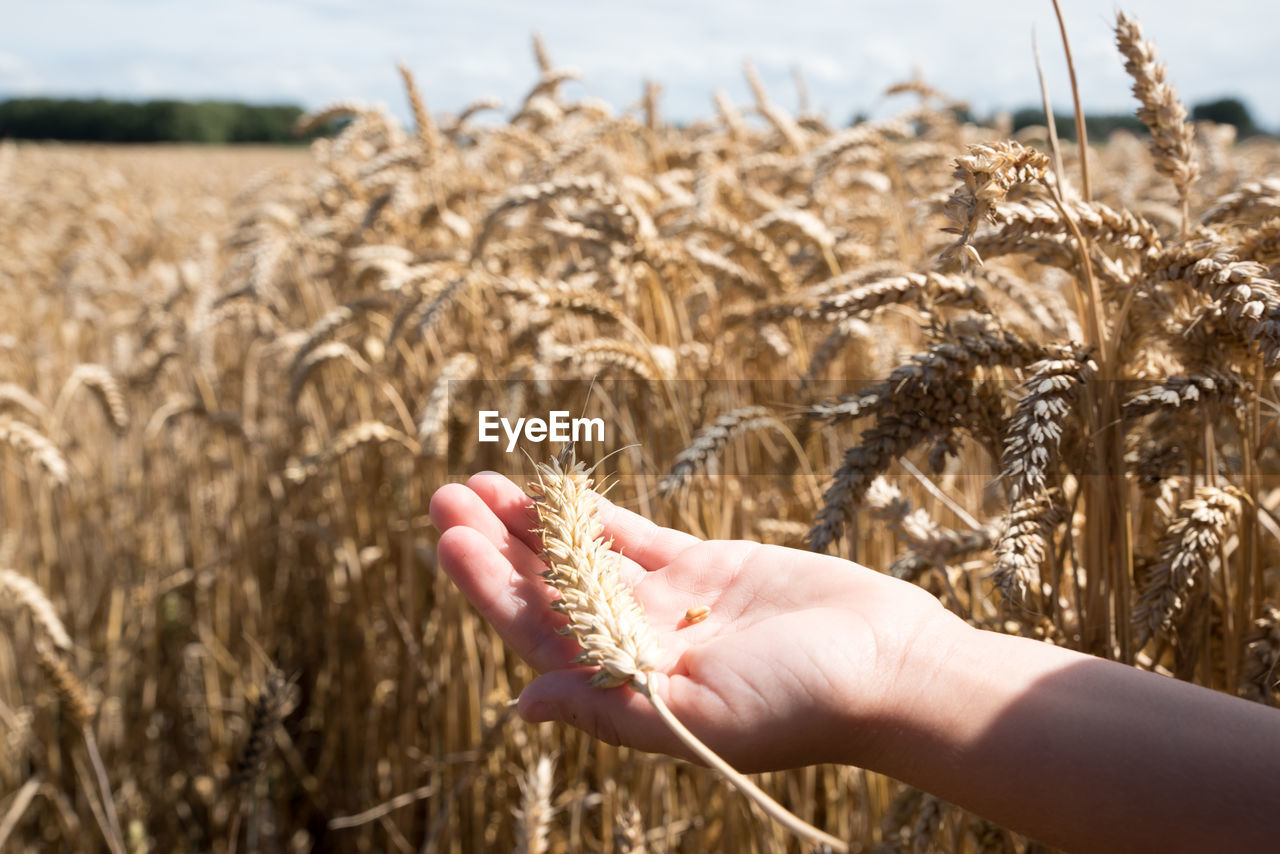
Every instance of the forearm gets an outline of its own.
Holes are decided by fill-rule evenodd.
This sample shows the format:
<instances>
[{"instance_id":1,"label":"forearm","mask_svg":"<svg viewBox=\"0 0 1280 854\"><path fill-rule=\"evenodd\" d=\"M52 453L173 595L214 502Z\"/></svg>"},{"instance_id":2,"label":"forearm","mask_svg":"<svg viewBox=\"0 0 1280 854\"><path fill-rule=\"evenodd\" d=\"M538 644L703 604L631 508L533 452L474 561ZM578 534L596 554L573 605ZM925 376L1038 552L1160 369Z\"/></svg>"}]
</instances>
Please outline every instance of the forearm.
<instances>
[{"instance_id":1,"label":"forearm","mask_svg":"<svg viewBox=\"0 0 1280 854\"><path fill-rule=\"evenodd\" d=\"M903 702L886 718L876 756L878 769L1000 823L1067 850L1264 850L1280 837L1280 712L1195 686L1034 641L974 630L957 622L928 653L915 656L923 663L904 670L898 686Z\"/></svg>"}]
</instances>

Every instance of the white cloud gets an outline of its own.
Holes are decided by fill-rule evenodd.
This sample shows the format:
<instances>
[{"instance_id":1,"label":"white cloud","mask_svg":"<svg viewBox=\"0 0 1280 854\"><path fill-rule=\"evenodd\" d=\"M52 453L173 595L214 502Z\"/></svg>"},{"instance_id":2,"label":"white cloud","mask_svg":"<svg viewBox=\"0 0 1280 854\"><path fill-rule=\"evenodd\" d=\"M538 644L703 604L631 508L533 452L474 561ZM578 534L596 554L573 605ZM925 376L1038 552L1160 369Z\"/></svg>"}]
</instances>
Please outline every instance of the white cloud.
<instances>
[{"instance_id":1,"label":"white cloud","mask_svg":"<svg viewBox=\"0 0 1280 854\"><path fill-rule=\"evenodd\" d=\"M0 93L109 94L128 96L241 97L254 100L296 99L309 106L348 97L385 101L404 111L394 64L399 59L415 70L433 109L450 110L489 94L513 106L535 78L528 34L541 30L556 61L582 70L585 90L624 106L635 100L646 77L663 83L666 114L691 119L710 110L710 92L721 87L741 102L751 98L741 75L742 60L753 59L776 100L794 106L791 67L803 69L814 105L825 105L837 122L876 104L883 89L920 68L934 85L982 110L1038 103L1029 38L1033 27L1038 35L1054 102L1064 108L1070 97L1054 16L1048 2L1012 2L981 16L950 0L903 0L894 4L841 0L706 0L700 3L653 0L647 3L499 0L409 2L405 0L225 0L217 4L153 0L46 0L10 9L0 41ZM1226 93L1242 94L1265 123L1280 128L1280 103L1273 99L1278 74L1271 61L1274 36L1266 27L1240 27L1241 20L1259 20L1256 2L1220 0L1211 8L1188 0L1125 0L1157 43L1175 84L1188 102ZM1066 7L1082 92L1090 109L1131 110L1130 88L1112 42L1113 0L1077 0Z\"/></svg>"},{"instance_id":2,"label":"white cloud","mask_svg":"<svg viewBox=\"0 0 1280 854\"><path fill-rule=\"evenodd\" d=\"M30 64L20 57L8 51L0 50L0 93L7 92L17 94L37 94L44 88L44 82L41 76Z\"/></svg>"}]
</instances>

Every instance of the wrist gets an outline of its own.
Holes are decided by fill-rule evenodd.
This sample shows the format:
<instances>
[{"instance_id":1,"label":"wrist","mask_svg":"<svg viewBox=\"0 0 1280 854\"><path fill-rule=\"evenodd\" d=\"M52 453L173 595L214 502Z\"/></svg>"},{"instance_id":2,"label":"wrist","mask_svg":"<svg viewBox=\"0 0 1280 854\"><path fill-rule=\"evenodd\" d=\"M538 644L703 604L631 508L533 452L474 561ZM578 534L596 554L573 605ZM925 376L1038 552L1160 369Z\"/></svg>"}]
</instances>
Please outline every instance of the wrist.
<instances>
[{"instance_id":1,"label":"wrist","mask_svg":"<svg viewBox=\"0 0 1280 854\"><path fill-rule=\"evenodd\" d=\"M858 757L852 763L902 779L910 776L912 768L939 749L945 750L955 733L950 730L962 719L966 700L967 675L978 665L976 647L982 633L951 612L939 607L928 618L921 621L895 654L897 661L887 663L878 695L879 701L859 723L868 735Z\"/></svg>"}]
</instances>

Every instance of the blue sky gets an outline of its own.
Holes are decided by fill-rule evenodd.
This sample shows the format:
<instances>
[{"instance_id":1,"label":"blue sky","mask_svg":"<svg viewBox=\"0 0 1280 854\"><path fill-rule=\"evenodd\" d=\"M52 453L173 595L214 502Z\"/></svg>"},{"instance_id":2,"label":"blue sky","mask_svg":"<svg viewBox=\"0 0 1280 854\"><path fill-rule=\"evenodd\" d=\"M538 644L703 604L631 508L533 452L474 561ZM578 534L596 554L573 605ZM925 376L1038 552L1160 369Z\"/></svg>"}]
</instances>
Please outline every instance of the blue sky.
<instances>
[{"instance_id":1,"label":"blue sky","mask_svg":"<svg viewBox=\"0 0 1280 854\"><path fill-rule=\"evenodd\" d=\"M528 36L540 30L556 63L580 70L584 81L565 92L599 96L621 107L636 101L645 77L662 83L665 114L685 120L708 114L714 89L725 89L739 103L750 99L741 71L743 60L754 61L778 102L794 109L793 65L804 73L814 106L841 123L856 111L886 112L879 92L919 70L930 83L984 111L1039 103L1030 43L1035 28L1056 108L1069 108L1067 79L1050 0L1029 0L981 5L943 0L868 2L827 0L573 1L358 0L10 0L0 30L0 96L210 97L295 102L309 108L348 98L384 103L399 114L406 114L395 63L402 60L413 69L433 111L453 110L479 97L494 96L513 108L535 77ZM1138 16L1169 67L1172 80L1188 104L1229 93L1244 97L1265 126L1280 129L1280 30L1267 4L1240 0L1131 0L1122 7ZM1088 109L1123 111L1133 108L1128 83L1111 38L1115 0L1063 0Z\"/></svg>"}]
</instances>

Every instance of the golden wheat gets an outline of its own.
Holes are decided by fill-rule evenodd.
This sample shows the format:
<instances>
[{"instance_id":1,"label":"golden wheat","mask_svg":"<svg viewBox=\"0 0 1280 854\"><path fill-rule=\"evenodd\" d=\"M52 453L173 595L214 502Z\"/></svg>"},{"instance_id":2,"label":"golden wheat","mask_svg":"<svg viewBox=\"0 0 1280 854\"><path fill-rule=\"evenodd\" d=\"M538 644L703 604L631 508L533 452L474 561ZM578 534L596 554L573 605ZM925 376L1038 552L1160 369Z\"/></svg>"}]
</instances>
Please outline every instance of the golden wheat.
<instances>
[{"instance_id":1,"label":"golden wheat","mask_svg":"<svg viewBox=\"0 0 1280 854\"><path fill-rule=\"evenodd\" d=\"M475 851L514 848L520 790L510 771L557 753L564 778L549 839L553 850L782 850L784 836L764 829L710 770L597 744L569 729L515 724L507 706L531 676L440 573L425 509L439 483L482 468L527 476L524 458L472 441L478 409L517 415L563 410L606 420L618 503L700 537L756 537L794 545L818 514L813 543L915 582L976 627L1034 637L1276 704L1277 407L1280 146L1186 119L1142 32L1128 18L1118 29L1156 145L1121 131L1093 147L1047 146L1049 131L964 122L952 97L917 79L896 88L911 102L896 116L837 129L755 80L746 104L719 94L708 117L679 127L666 118L656 84L627 112L577 96L542 44L529 88L505 117L473 118L495 102L480 99L453 117L431 114L425 78L403 75L412 128L385 110L346 102L302 122L338 130L305 149L130 149L0 143L0 231L7 247L0 268L0 566L12 567L0 657L0 723L14 760L0 763L0 787L12 793L0 834L14 848ZM827 766L760 778L775 800L863 849L1024 850L1032 843L871 773ZM253 730L262 650L297 678L301 707L255 741L267 752L252 790L228 796ZM59 724L87 711L54 699L28 633L80 682L99 709L84 731L101 740L101 776L86 739ZM52 613L18 588L35 578L47 586ZM771 432L737 441L728 413ZM717 476L663 496L713 465Z\"/></svg>"}]
</instances>

